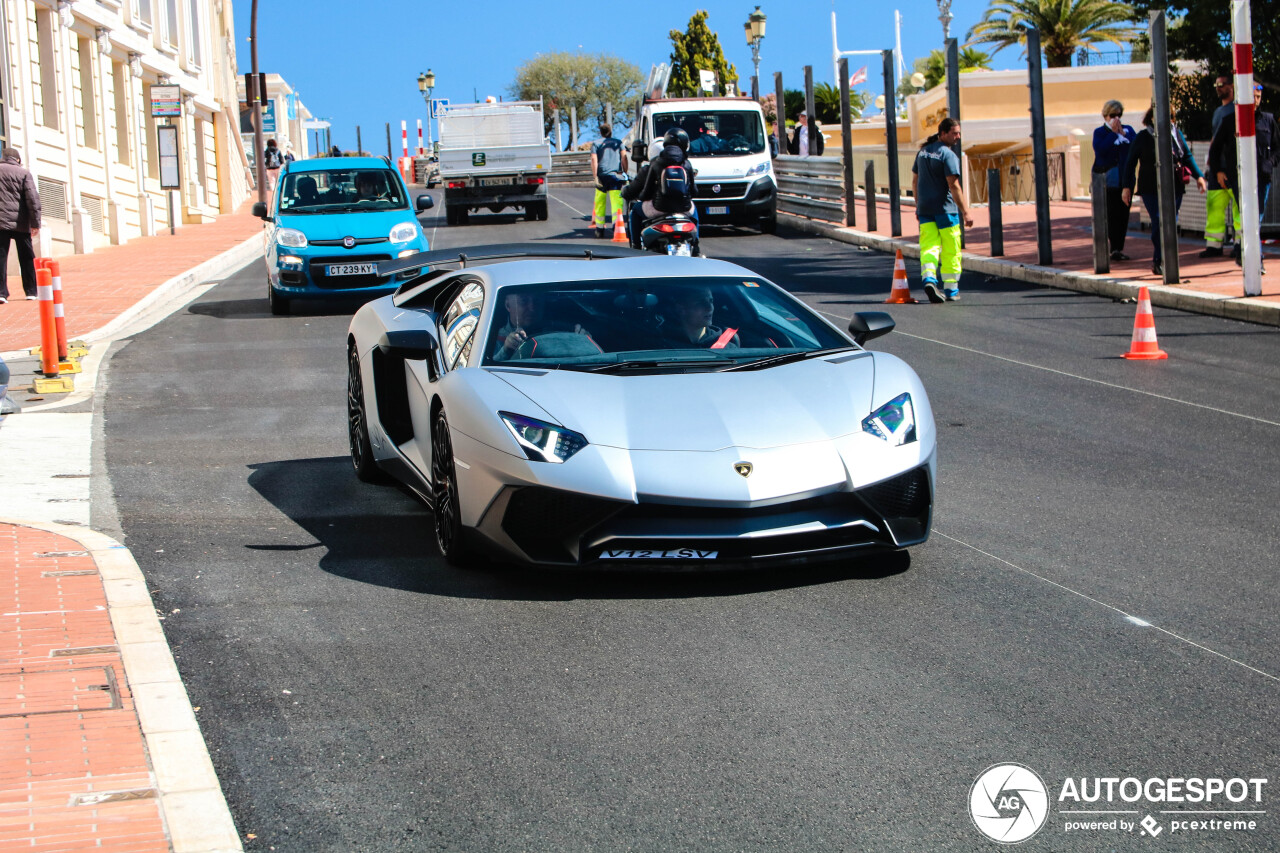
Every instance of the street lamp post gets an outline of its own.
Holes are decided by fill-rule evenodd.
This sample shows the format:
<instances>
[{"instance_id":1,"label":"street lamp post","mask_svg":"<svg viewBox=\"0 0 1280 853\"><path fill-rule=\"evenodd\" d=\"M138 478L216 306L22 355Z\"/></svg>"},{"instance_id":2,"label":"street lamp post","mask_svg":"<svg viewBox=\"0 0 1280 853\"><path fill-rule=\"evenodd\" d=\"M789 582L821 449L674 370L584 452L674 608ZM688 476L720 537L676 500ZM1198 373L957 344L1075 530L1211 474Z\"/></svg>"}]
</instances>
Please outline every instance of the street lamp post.
<instances>
[{"instance_id":1,"label":"street lamp post","mask_svg":"<svg viewBox=\"0 0 1280 853\"><path fill-rule=\"evenodd\" d=\"M759 99L759 73L760 55L759 51L760 43L765 36L766 22L766 15L760 11L760 7L756 6L755 11L750 14L744 25L744 31L747 42L751 49L754 68L752 79L752 98Z\"/></svg>"},{"instance_id":2,"label":"street lamp post","mask_svg":"<svg viewBox=\"0 0 1280 853\"><path fill-rule=\"evenodd\" d=\"M417 79L419 90L423 97L428 110L427 133L427 149L429 153L433 151L433 146L431 124L431 94L435 86L435 74L429 69L424 73L420 73Z\"/></svg>"},{"instance_id":3,"label":"street lamp post","mask_svg":"<svg viewBox=\"0 0 1280 853\"><path fill-rule=\"evenodd\" d=\"M937 5L939 12L939 19L942 24L944 32L944 41L950 38L949 31L949 27L953 17L950 11L952 0L936 0Z\"/></svg>"}]
</instances>

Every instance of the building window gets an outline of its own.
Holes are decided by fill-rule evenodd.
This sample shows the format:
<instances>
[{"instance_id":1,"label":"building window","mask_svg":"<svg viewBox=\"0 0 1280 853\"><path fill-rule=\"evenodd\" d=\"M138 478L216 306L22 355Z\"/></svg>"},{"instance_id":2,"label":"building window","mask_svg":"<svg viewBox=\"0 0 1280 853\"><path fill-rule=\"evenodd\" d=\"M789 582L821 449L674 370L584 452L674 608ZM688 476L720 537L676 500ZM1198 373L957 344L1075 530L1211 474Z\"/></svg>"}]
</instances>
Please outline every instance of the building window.
<instances>
[{"instance_id":1,"label":"building window","mask_svg":"<svg viewBox=\"0 0 1280 853\"><path fill-rule=\"evenodd\" d=\"M100 233L105 233L104 218L104 206L102 198L81 194L80 199L80 206L89 216L91 230Z\"/></svg>"},{"instance_id":2,"label":"building window","mask_svg":"<svg viewBox=\"0 0 1280 853\"><path fill-rule=\"evenodd\" d=\"M200 118L194 118L194 139L197 180L207 199L209 191L206 158L206 122Z\"/></svg>"},{"instance_id":3,"label":"building window","mask_svg":"<svg viewBox=\"0 0 1280 853\"><path fill-rule=\"evenodd\" d=\"M200 0L189 0L190 25L188 32L188 55L191 61L198 67L202 64L200 20Z\"/></svg>"},{"instance_id":4,"label":"building window","mask_svg":"<svg viewBox=\"0 0 1280 853\"><path fill-rule=\"evenodd\" d=\"M55 13L50 10L37 9L36 15L38 51L40 71L40 96L43 115L41 123L45 126L56 130L60 128L57 93L56 62L54 40Z\"/></svg>"},{"instance_id":5,"label":"building window","mask_svg":"<svg viewBox=\"0 0 1280 853\"><path fill-rule=\"evenodd\" d=\"M153 25L152 0L135 0L135 8L137 21L149 27Z\"/></svg>"},{"instance_id":6,"label":"building window","mask_svg":"<svg viewBox=\"0 0 1280 853\"><path fill-rule=\"evenodd\" d=\"M93 41L82 37L78 42L78 56L80 91L80 101L81 123L83 131L83 145L93 149L99 149L99 138L97 121L93 66Z\"/></svg>"},{"instance_id":7,"label":"building window","mask_svg":"<svg viewBox=\"0 0 1280 853\"><path fill-rule=\"evenodd\" d=\"M37 177L37 192L40 199L42 219L49 219L64 222L68 221L67 212L66 183L42 177Z\"/></svg>"},{"instance_id":8,"label":"building window","mask_svg":"<svg viewBox=\"0 0 1280 853\"><path fill-rule=\"evenodd\" d=\"M178 35L178 7L177 0L167 0L166 14L165 39L169 46L176 48L179 42Z\"/></svg>"},{"instance_id":9,"label":"building window","mask_svg":"<svg viewBox=\"0 0 1280 853\"><path fill-rule=\"evenodd\" d=\"M159 165L157 155L157 141L156 120L151 114L149 106L152 102L151 85L147 83L144 87L144 110L146 131L144 147L146 152L147 170L147 177L159 180Z\"/></svg>"},{"instance_id":10,"label":"building window","mask_svg":"<svg viewBox=\"0 0 1280 853\"><path fill-rule=\"evenodd\" d=\"M112 62L112 81L115 109L115 117L117 161L122 164L129 164L131 160L131 154L128 129L129 125L128 74L126 67L123 63Z\"/></svg>"}]
</instances>

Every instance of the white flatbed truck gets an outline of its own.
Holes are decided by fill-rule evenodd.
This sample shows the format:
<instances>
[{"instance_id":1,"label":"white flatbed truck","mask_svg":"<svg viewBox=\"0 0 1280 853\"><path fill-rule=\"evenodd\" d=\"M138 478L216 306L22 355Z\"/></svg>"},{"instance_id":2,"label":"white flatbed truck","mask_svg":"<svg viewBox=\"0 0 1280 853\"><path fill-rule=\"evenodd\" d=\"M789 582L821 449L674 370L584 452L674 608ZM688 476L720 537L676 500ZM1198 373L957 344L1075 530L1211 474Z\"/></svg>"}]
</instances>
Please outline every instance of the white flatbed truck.
<instances>
[{"instance_id":1,"label":"white flatbed truck","mask_svg":"<svg viewBox=\"0 0 1280 853\"><path fill-rule=\"evenodd\" d=\"M439 165L447 225L466 224L471 211L486 209L496 213L508 207L521 208L527 220L546 220L548 216L547 176L551 166L551 148L544 131L543 107L541 100L451 105L439 117Z\"/></svg>"}]
</instances>

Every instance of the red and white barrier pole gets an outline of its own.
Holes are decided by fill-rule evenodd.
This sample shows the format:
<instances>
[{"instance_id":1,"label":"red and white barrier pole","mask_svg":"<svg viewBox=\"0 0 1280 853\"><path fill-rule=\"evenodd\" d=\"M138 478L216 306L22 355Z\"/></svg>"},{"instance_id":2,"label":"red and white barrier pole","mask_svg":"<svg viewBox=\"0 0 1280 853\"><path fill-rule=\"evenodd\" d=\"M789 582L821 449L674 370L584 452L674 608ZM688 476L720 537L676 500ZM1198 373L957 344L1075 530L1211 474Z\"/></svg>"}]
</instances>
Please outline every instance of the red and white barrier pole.
<instances>
[{"instance_id":1,"label":"red and white barrier pole","mask_svg":"<svg viewBox=\"0 0 1280 853\"><path fill-rule=\"evenodd\" d=\"M55 325L52 276L50 271L46 266L36 270L39 304L41 332L41 372L48 377L55 377L59 375L59 365L57 335Z\"/></svg>"},{"instance_id":2,"label":"red and white barrier pole","mask_svg":"<svg viewBox=\"0 0 1280 853\"><path fill-rule=\"evenodd\" d=\"M1236 202L1240 205L1242 225L1241 241L1245 296L1261 296L1260 208L1259 209L1255 120L1253 62L1250 9L1248 0L1232 0L1232 31L1234 64L1235 108L1239 178Z\"/></svg>"},{"instance_id":3,"label":"red and white barrier pole","mask_svg":"<svg viewBox=\"0 0 1280 853\"><path fill-rule=\"evenodd\" d=\"M50 259L47 263L47 268L51 275L53 308L58 360L64 362L68 360L69 354L63 298L62 282L59 263L55 260Z\"/></svg>"},{"instance_id":4,"label":"red and white barrier pole","mask_svg":"<svg viewBox=\"0 0 1280 853\"><path fill-rule=\"evenodd\" d=\"M422 119L417 119L417 155L422 157L424 153L423 140Z\"/></svg>"},{"instance_id":5,"label":"red and white barrier pole","mask_svg":"<svg viewBox=\"0 0 1280 853\"><path fill-rule=\"evenodd\" d=\"M402 157L409 157L407 126L407 121L402 120L401 124L402 136Z\"/></svg>"}]
</instances>

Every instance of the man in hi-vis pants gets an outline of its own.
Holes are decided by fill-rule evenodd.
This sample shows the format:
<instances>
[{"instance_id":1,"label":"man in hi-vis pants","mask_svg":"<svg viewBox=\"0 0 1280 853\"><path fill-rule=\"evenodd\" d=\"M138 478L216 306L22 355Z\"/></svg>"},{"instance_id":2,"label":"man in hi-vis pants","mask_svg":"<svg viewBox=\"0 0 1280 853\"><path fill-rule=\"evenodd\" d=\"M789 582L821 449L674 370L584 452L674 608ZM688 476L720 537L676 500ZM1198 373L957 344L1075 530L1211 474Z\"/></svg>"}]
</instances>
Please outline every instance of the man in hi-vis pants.
<instances>
[{"instance_id":1,"label":"man in hi-vis pants","mask_svg":"<svg viewBox=\"0 0 1280 853\"><path fill-rule=\"evenodd\" d=\"M1208 188L1205 201L1206 207L1205 235L1206 247L1198 256L1202 258L1222 256L1226 233L1226 212L1229 203L1233 213L1234 233L1239 235L1241 227L1241 212L1232 190L1218 184L1216 176L1211 170L1207 170L1206 177ZM1211 139L1217 136L1220 126L1227 117L1234 115L1234 88L1232 75L1219 74L1215 80L1215 92L1222 104L1213 113Z\"/></svg>"},{"instance_id":2,"label":"man in hi-vis pants","mask_svg":"<svg viewBox=\"0 0 1280 853\"><path fill-rule=\"evenodd\" d=\"M918 153L913 168L912 188L916 203L916 213L918 221L923 285L930 301L936 303L959 300L958 286L962 269L960 223L962 218L966 227L972 227L973 221L963 194L960 161L952 147L960 140L960 121L947 117L940 122L938 133L931 136Z\"/></svg>"}]
</instances>

